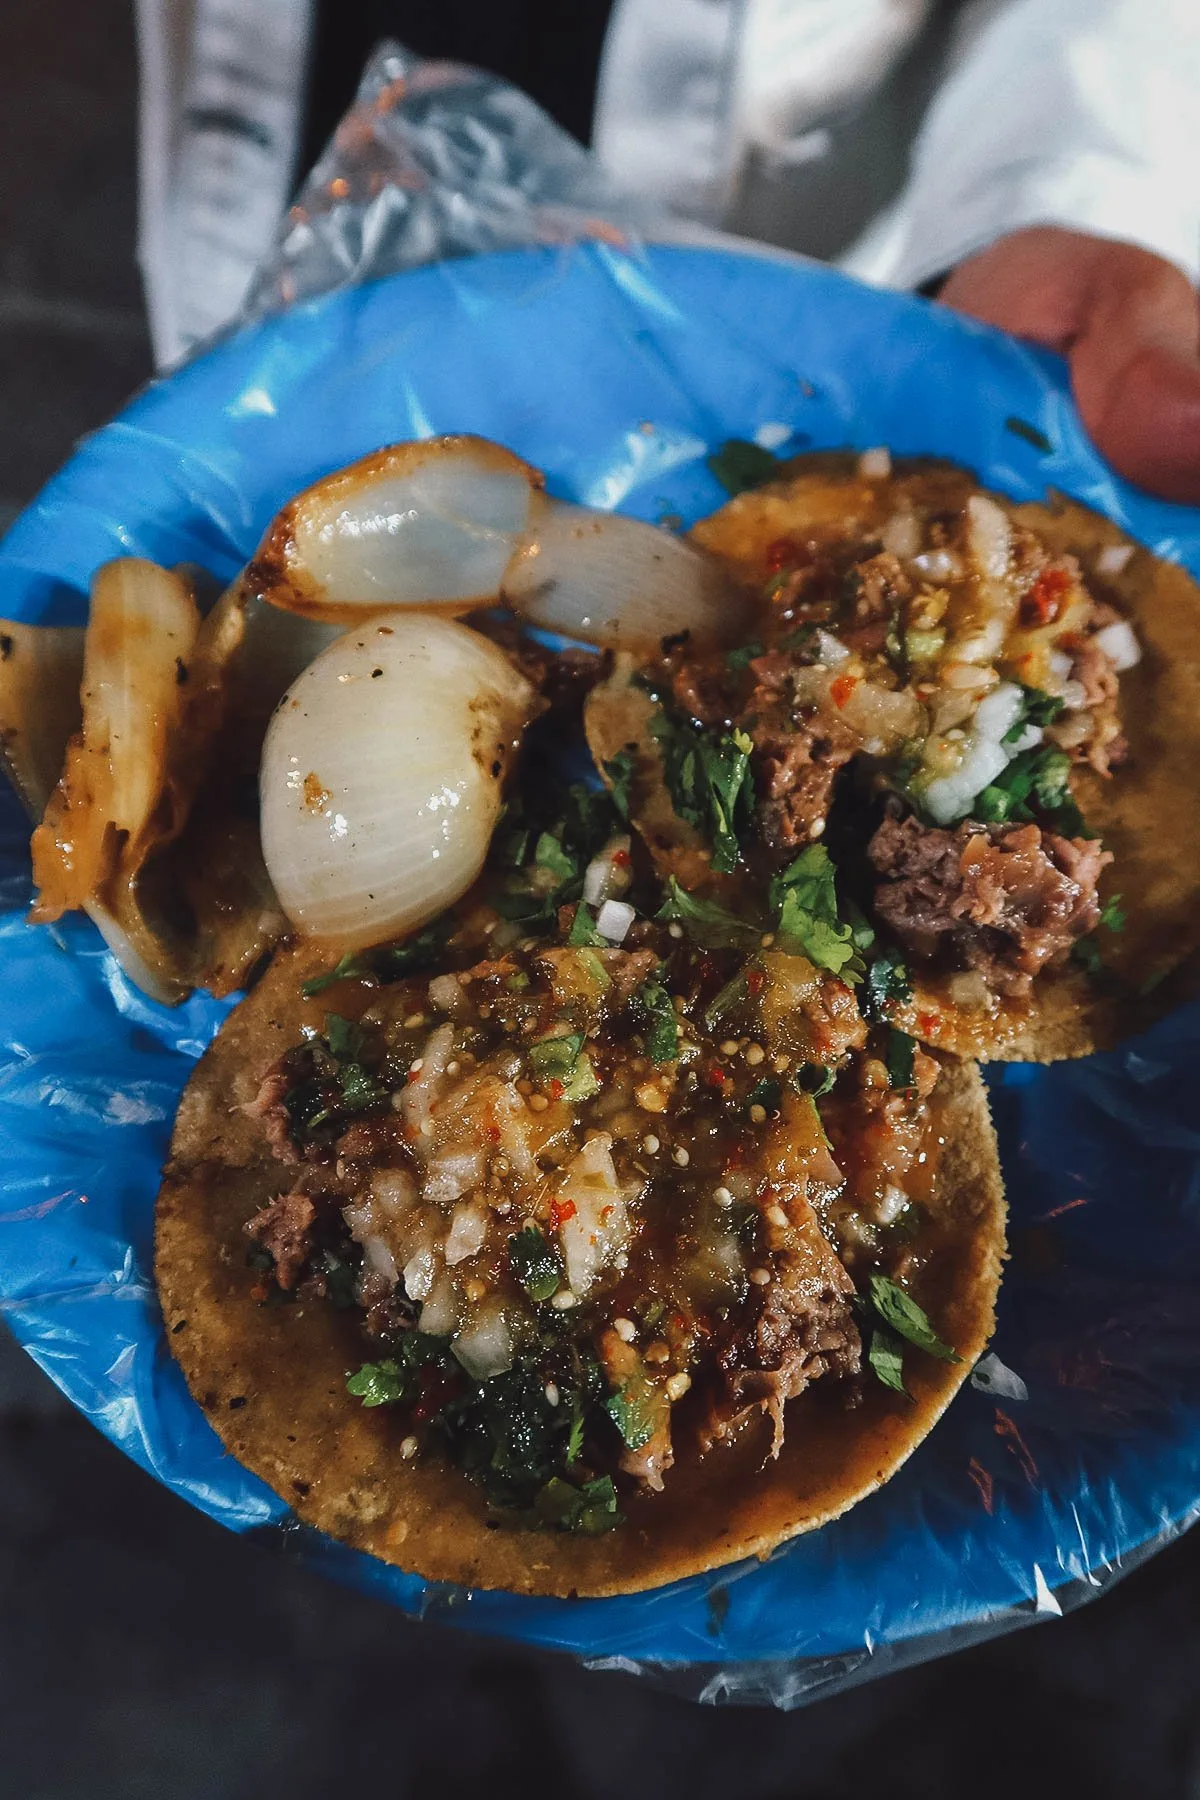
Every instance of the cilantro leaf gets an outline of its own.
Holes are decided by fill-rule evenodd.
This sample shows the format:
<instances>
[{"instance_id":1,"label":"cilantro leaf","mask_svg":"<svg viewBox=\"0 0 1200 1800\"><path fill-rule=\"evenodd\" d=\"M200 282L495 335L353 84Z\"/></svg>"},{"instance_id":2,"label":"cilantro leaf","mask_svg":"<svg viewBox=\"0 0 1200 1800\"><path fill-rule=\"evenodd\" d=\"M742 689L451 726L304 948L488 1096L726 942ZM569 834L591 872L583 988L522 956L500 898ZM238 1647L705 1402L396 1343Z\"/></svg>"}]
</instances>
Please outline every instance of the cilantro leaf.
<instances>
[{"instance_id":1,"label":"cilantro leaf","mask_svg":"<svg viewBox=\"0 0 1200 1800\"><path fill-rule=\"evenodd\" d=\"M579 874L578 862L567 853L559 839L549 831L542 831L537 840L534 853L535 863L555 877L561 883L568 881Z\"/></svg>"},{"instance_id":2,"label":"cilantro leaf","mask_svg":"<svg viewBox=\"0 0 1200 1800\"><path fill-rule=\"evenodd\" d=\"M314 998L341 980L365 979L377 982L397 980L407 975L420 973L433 968L444 951L450 931L451 920L444 916L402 943L344 955L331 971L304 982L301 990L305 998Z\"/></svg>"},{"instance_id":3,"label":"cilantro leaf","mask_svg":"<svg viewBox=\"0 0 1200 1800\"><path fill-rule=\"evenodd\" d=\"M643 1448L654 1434L656 1423L656 1396L648 1383L643 1379L631 1382L616 1390L605 1399L604 1406L627 1447L636 1450Z\"/></svg>"},{"instance_id":4,"label":"cilantro leaf","mask_svg":"<svg viewBox=\"0 0 1200 1800\"><path fill-rule=\"evenodd\" d=\"M885 1059L890 1087L905 1090L914 1088L914 1068L916 1040L904 1032L895 1028L889 1028Z\"/></svg>"},{"instance_id":5,"label":"cilantro leaf","mask_svg":"<svg viewBox=\"0 0 1200 1800\"><path fill-rule=\"evenodd\" d=\"M723 1020L725 1016L749 996L749 986L745 972L739 972L724 984L705 1008L703 1017L706 1028L712 1030Z\"/></svg>"},{"instance_id":6,"label":"cilantro leaf","mask_svg":"<svg viewBox=\"0 0 1200 1800\"><path fill-rule=\"evenodd\" d=\"M903 1344L901 1339L885 1327L880 1326L873 1329L868 1350L868 1362L875 1375L884 1386L909 1398L903 1379Z\"/></svg>"},{"instance_id":7,"label":"cilantro leaf","mask_svg":"<svg viewBox=\"0 0 1200 1800\"><path fill-rule=\"evenodd\" d=\"M546 1082L557 1080L565 1084L574 1076L585 1039L585 1032L579 1031L540 1039L528 1046L527 1054L531 1069L539 1081Z\"/></svg>"},{"instance_id":8,"label":"cilantro leaf","mask_svg":"<svg viewBox=\"0 0 1200 1800\"><path fill-rule=\"evenodd\" d=\"M726 667L733 673L740 673L746 670L751 662L764 654L764 646L758 642L752 642L727 652L725 658Z\"/></svg>"},{"instance_id":9,"label":"cilantro leaf","mask_svg":"<svg viewBox=\"0 0 1200 1800\"><path fill-rule=\"evenodd\" d=\"M601 765L611 784L609 792L612 803L622 820L628 822L631 817L631 789L636 770L636 761L633 749L627 746L621 749L613 758Z\"/></svg>"},{"instance_id":10,"label":"cilantro leaf","mask_svg":"<svg viewBox=\"0 0 1200 1800\"><path fill-rule=\"evenodd\" d=\"M594 918L586 905L581 901L577 905L566 940L567 945L571 947L593 947L605 945L606 941L596 929Z\"/></svg>"},{"instance_id":11,"label":"cilantro leaf","mask_svg":"<svg viewBox=\"0 0 1200 1800\"><path fill-rule=\"evenodd\" d=\"M555 1248L536 1225L528 1225L509 1238L507 1248L509 1262L513 1275L533 1301L541 1303L550 1299L562 1283L562 1264Z\"/></svg>"},{"instance_id":12,"label":"cilantro leaf","mask_svg":"<svg viewBox=\"0 0 1200 1800\"><path fill-rule=\"evenodd\" d=\"M1057 831L1068 837L1091 835L1070 790L1070 759L1066 752L1052 745L1024 751L1015 756L998 778L978 795L970 810L973 816L989 824L1032 820L1038 813Z\"/></svg>"},{"instance_id":13,"label":"cilantro leaf","mask_svg":"<svg viewBox=\"0 0 1200 1800\"><path fill-rule=\"evenodd\" d=\"M872 1023L884 1023L891 1004L904 1004L912 999L912 986L907 966L901 953L897 949L885 948L869 964L864 982L861 1006L864 1016Z\"/></svg>"},{"instance_id":14,"label":"cilantro leaf","mask_svg":"<svg viewBox=\"0 0 1200 1800\"><path fill-rule=\"evenodd\" d=\"M765 1077L758 1080L750 1090L746 1100L747 1107L761 1105L770 1116L779 1111L782 1098L782 1082L772 1077Z\"/></svg>"},{"instance_id":15,"label":"cilantro leaf","mask_svg":"<svg viewBox=\"0 0 1200 1800\"><path fill-rule=\"evenodd\" d=\"M831 1091L835 1084L837 1076L837 1069L811 1063L803 1063L796 1068L791 1078L794 1088L814 1099L821 1097Z\"/></svg>"},{"instance_id":16,"label":"cilantro leaf","mask_svg":"<svg viewBox=\"0 0 1200 1800\"><path fill-rule=\"evenodd\" d=\"M326 1014L324 1034L332 1055L340 1061L355 1061L361 1051L362 1029L358 1024L336 1014Z\"/></svg>"},{"instance_id":17,"label":"cilantro leaf","mask_svg":"<svg viewBox=\"0 0 1200 1800\"><path fill-rule=\"evenodd\" d=\"M718 450L706 458L708 469L731 496L761 485L776 478L780 469L780 460L769 451L748 440L731 438L724 441Z\"/></svg>"},{"instance_id":18,"label":"cilantro leaf","mask_svg":"<svg viewBox=\"0 0 1200 1800\"><path fill-rule=\"evenodd\" d=\"M876 1273L870 1276L870 1300L876 1312L886 1325L909 1343L944 1361L957 1362L961 1360L956 1351L936 1334L926 1314L905 1290L884 1275Z\"/></svg>"},{"instance_id":19,"label":"cilantro leaf","mask_svg":"<svg viewBox=\"0 0 1200 1800\"><path fill-rule=\"evenodd\" d=\"M543 1485L535 1500L535 1513L544 1523L556 1525L559 1529L585 1535L598 1535L623 1523L623 1515L618 1511L616 1490L610 1477L601 1477L578 1486L556 1475Z\"/></svg>"},{"instance_id":20,"label":"cilantro leaf","mask_svg":"<svg viewBox=\"0 0 1200 1800\"><path fill-rule=\"evenodd\" d=\"M1064 702L1061 698L1022 684L1021 701L1021 710L1017 718L1001 740L1005 745L1017 742L1029 725L1041 728L1054 721L1064 709Z\"/></svg>"},{"instance_id":21,"label":"cilantro leaf","mask_svg":"<svg viewBox=\"0 0 1200 1800\"><path fill-rule=\"evenodd\" d=\"M675 877L669 877L667 897L656 916L660 922L679 922L699 947L709 949L726 948L747 950L760 948L764 927L738 917L716 902L692 895L682 888Z\"/></svg>"},{"instance_id":22,"label":"cilantro leaf","mask_svg":"<svg viewBox=\"0 0 1200 1800\"><path fill-rule=\"evenodd\" d=\"M346 1379L346 1388L349 1394L361 1400L364 1406L373 1407L399 1403L405 1396L405 1381L403 1372L395 1361L389 1359L376 1364L366 1363Z\"/></svg>"},{"instance_id":23,"label":"cilantro leaf","mask_svg":"<svg viewBox=\"0 0 1200 1800\"><path fill-rule=\"evenodd\" d=\"M1111 932L1118 933L1124 930L1127 922L1127 915L1120 903L1121 895L1113 895L1100 911L1098 924Z\"/></svg>"},{"instance_id":24,"label":"cilantro leaf","mask_svg":"<svg viewBox=\"0 0 1200 1800\"><path fill-rule=\"evenodd\" d=\"M858 955L852 926L839 918L834 864L822 844L810 844L771 884L771 901L778 914L777 942L783 950L806 955L814 964L837 975L855 963Z\"/></svg>"},{"instance_id":25,"label":"cilantro leaf","mask_svg":"<svg viewBox=\"0 0 1200 1800\"><path fill-rule=\"evenodd\" d=\"M699 830L713 846L712 867L719 873L730 873L740 861L740 839L749 827L755 802L749 759L754 744L741 729L716 739L661 708L652 719L650 729L662 751L665 780L676 814Z\"/></svg>"},{"instance_id":26,"label":"cilantro leaf","mask_svg":"<svg viewBox=\"0 0 1200 1800\"><path fill-rule=\"evenodd\" d=\"M637 1005L647 1018L646 1052L653 1062L661 1063L677 1059L679 1052L678 1020L669 992L659 981L647 981L635 996Z\"/></svg>"}]
</instances>

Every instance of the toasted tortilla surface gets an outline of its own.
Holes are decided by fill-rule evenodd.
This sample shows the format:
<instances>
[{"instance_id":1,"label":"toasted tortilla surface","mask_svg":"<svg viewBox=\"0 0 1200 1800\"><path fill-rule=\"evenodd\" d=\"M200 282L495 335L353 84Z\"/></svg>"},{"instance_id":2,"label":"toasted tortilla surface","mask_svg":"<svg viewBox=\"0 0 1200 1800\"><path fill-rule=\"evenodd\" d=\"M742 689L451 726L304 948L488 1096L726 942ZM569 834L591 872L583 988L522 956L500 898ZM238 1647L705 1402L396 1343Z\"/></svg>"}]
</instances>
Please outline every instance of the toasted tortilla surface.
<instances>
[{"instance_id":1,"label":"toasted tortilla surface","mask_svg":"<svg viewBox=\"0 0 1200 1800\"><path fill-rule=\"evenodd\" d=\"M299 991L312 962L295 953L281 955L235 1012L198 1065L183 1096L158 1204L156 1270L168 1339L194 1395L230 1452L286 1500L299 1518L349 1545L428 1579L540 1595L607 1595L642 1590L756 1555L837 1516L892 1476L940 1416L989 1338L1004 1246L1004 1205L995 1144L982 1082L974 1067L948 1060L934 1100L945 1151L930 1210L931 1255L915 1292L963 1360L951 1365L914 1351L904 1360L911 1402L866 1378L862 1406L848 1409L835 1383L820 1383L788 1407L786 1440L778 1461L769 1460L770 1426L757 1419L733 1444L698 1457L680 1416L676 1462L662 1493L623 1498L624 1525L598 1538L496 1526L477 1488L433 1450L407 1462L398 1453L406 1426L387 1408L366 1409L346 1393L345 1376L370 1356L356 1313L341 1312L322 1300L268 1306L253 1298L256 1276L246 1263L244 1225L254 1212L288 1186L289 1170L271 1156L256 1122L238 1109L254 1098L263 1071L322 1012Z\"/></svg>"}]
</instances>

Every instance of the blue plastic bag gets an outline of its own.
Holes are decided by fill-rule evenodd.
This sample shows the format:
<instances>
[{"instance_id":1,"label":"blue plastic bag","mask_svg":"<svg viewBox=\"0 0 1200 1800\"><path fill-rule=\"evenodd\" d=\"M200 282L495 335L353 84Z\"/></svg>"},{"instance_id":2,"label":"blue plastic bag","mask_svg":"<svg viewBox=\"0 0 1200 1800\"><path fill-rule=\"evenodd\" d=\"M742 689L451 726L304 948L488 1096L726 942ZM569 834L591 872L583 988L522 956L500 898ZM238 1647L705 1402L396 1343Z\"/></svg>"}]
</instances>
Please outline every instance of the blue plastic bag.
<instances>
[{"instance_id":1,"label":"blue plastic bag","mask_svg":"<svg viewBox=\"0 0 1200 1800\"><path fill-rule=\"evenodd\" d=\"M27 828L12 804L4 806L0 869L5 980L0 995L0 1303L10 1326L74 1403L160 1480L236 1531L282 1532L305 1558L418 1614L437 1608L484 1632L567 1649L597 1664L650 1669L699 1695L794 1703L867 1674L1077 1604L1194 1518L1200 1489L1200 1145L1193 1095L1200 1009L1186 1008L1122 1052L1073 1065L1000 1071L993 1094L1012 1211L1012 1243L993 1361L888 1487L841 1520L757 1563L632 1598L569 1602L445 1591L345 1550L290 1522L285 1504L230 1459L189 1397L164 1339L151 1283L152 1202L179 1092L226 1008L202 996L171 1013L132 991L87 924L27 927ZM257 324L150 390L82 448L0 546L0 611L25 618L81 616L91 572L113 554L199 562L226 578L246 560L274 509L314 477L387 441L451 430L494 436L546 470L554 492L650 518L700 516L723 499L704 460L725 437L758 437L789 450L851 444L951 456L1017 498L1058 486L1106 512L1147 545L1200 571L1200 518L1135 494L1108 474L1082 433L1057 362L926 303L868 289L826 270L704 250L626 251L597 245L466 258L329 295Z\"/></svg>"}]
</instances>

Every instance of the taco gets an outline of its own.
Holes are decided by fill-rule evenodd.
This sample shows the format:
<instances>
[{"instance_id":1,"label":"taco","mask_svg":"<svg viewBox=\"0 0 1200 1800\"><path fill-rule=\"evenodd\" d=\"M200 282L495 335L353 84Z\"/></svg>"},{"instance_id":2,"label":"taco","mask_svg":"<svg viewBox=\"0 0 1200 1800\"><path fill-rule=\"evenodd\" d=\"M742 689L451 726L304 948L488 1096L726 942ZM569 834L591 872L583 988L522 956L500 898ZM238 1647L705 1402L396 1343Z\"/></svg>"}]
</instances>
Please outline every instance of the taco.
<instances>
[{"instance_id":1,"label":"taco","mask_svg":"<svg viewBox=\"0 0 1200 1800\"><path fill-rule=\"evenodd\" d=\"M835 1517L889 1478L934 1425L988 1339L1003 1252L1004 1210L994 1139L978 1070L864 1022L849 983L676 887L660 909L652 886L630 880L629 839L611 833L580 882L570 838L519 830L504 894L469 897L451 919L403 945L347 957L330 971L312 947L280 955L201 1060L183 1096L157 1210L157 1278L170 1346L225 1445L314 1527L424 1578L546 1595L630 1593L758 1554Z\"/></svg>"},{"instance_id":2,"label":"taco","mask_svg":"<svg viewBox=\"0 0 1200 1800\"><path fill-rule=\"evenodd\" d=\"M869 933L880 1015L933 1046L980 1058L1047 1060L1086 1053L1141 1021L1145 999L1200 943L1200 876L1179 849L1200 831L1200 800L1191 747L1200 707L1200 589L1185 571L1132 544L1114 525L1071 500L1017 506L980 488L965 470L929 461L892 465L884 452L811 456L780 467L780 480L740 494L694 530L694 540L761 596L747 641L723 654L668 640L650 663L621 659L589 701L588 736L598 765L635 820L664 872L692 891L713 894L775 928L792 863L819 842L838 869L835 960Z\"/></svg>"}]
</instances>

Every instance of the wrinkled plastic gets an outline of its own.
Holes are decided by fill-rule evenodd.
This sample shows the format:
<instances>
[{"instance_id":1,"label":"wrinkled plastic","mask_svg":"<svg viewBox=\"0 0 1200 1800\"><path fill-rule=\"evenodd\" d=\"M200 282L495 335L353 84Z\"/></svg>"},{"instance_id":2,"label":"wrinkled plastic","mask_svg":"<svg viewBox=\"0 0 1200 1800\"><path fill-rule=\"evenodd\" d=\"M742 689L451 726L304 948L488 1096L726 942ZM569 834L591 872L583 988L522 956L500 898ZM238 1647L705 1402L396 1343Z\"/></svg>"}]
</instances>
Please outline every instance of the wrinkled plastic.
<instances>
[{"instance_id":1,"label":"wrinkled plastic","mask_svg":"<svg viewBox=\"0 0 1200 1800\"><path fill-rule=\"evenodd\" d=\"M153 1197L179 1091L226 1009L202 995L171 1013L133 992L86 922L28 928L26 826L5 798L0 841L0 1307L35 1359L105 1433L167 1485L232 1529L283 1539L312 1565L385 1596L410 1614L445 1616L496 1636L562 1648L598 1666L640 1670L700 1698L795 1704L893 1667L1080 1604L1194 1520L1200 1498L1200 1140L1194 1100L1200 1008L1188 1006L1118 1053L1067 1066L997 1070L992 1089L1012 1212L1012 1255L1002 1292L990 1387L980 1372L896 1479L846 1517L769 1558L633 1598L567 1602L448 1590L389 1569L294 1524L284 1503L229 1458L189 1395L165 1341L151 1283ZM1082 434L1058 362L920 301L868 289L830 271L705 250L629 250L597 242L461 258L308 300L266 318L148 391L87 444L18 521L0 549L0 612L31 618L81 617L91 571L115 553L203 563L224 579L246 559L278 504L321 473L391 439L447 430L495 436L546 470L556 493L650 518L701 516L723 498L704 459L727 436L756 437L784 450L852 444L952 456L1017 498L1058 486L1106 512L1142 541L1200 573L1200 515L1137 495L1108 474Z\"/></svg>"}]
</instances>

